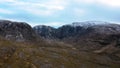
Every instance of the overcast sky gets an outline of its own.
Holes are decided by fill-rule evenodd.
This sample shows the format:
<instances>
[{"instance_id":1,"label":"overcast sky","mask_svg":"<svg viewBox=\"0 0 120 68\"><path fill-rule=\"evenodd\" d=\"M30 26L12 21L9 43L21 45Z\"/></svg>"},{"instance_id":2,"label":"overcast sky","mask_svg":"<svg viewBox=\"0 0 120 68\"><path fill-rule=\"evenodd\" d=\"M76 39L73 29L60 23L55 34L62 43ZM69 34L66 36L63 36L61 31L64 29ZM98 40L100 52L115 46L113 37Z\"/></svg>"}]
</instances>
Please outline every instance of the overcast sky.
<instances>
[{"instance_id":1,"label":"overcast sky","mask_svg":"<svg viewBox=\"0 0 120 68\"><path fill-rule=\"evenodd\" d=\"M105 21L119 23L120 21L120 0L0 0L0 19L5 19L15 21L19 21L26 22L31 25L33 26L35 25L39 25L43 24L52 26L56 27L60 26L64 24L72 23L73 22L90 21Z\"/></svg>"}]
</instances>

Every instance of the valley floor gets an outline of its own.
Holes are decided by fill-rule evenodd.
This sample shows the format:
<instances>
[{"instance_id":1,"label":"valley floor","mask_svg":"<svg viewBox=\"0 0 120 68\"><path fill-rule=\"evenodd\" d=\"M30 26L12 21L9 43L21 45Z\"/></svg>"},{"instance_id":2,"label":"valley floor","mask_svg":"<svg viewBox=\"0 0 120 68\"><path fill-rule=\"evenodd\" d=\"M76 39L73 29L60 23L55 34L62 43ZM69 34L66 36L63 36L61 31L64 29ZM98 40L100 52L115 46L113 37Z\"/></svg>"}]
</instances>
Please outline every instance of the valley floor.
<instances>
[{"instance_id":1,"label":"valley floor","mask_svg":"<svg viewBox=\"0 0 120 68\"><path fill-rule=\"evenodd\" d=\"M97 54L92 52L80 51L75 48L72 46L67 44L61 43L53 43L49 44L42 42L38 44L39 43L34 44L26 43L13 42L5 40L0 40L0 68L120 68L120 62L117 60L120 60L120 58L117 59L117 58L112 61L110 57L105 55L106 54ZM115 57L114 55L113 58ZM116 62L117 61L119 62Z\"/></svg>"}]
</instances>

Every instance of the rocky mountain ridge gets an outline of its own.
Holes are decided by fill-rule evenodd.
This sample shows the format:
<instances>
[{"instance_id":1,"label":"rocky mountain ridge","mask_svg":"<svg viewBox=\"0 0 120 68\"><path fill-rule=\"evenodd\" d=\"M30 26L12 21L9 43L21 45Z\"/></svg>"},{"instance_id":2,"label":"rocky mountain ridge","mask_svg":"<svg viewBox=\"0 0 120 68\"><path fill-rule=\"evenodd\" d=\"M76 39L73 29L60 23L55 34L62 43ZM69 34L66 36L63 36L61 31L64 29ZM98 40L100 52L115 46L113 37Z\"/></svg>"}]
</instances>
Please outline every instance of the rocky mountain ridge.
<instances>
[{"instance_id":1,"label":"rocky mountain ridge","mask_svg":"<svg viewBox=\"0 0 120 68\"><path fill-rule=\"evenodd\" d=\"M34 39L36 38L36 34L34 30L33 30L31 26L24 22L14 22L6 20L0 20L0 36L5 38L9 40L23 41L35 40Z\"/></svg>"},{"instance_id":2,"label":"rocky mountain ridge","mask_svg":"<svg viewBox=\"0 0 120 68\"><path fill-rule=\"evenodd\" d=\"M39 35L42 37L50 39L48 38L54 38L55 36L54 37L56 30L56 29L52 27L43 25L39 25L34 27L33 26L34 31Z\"/></svg>"},{"instance_id":3,"label":"rocky mountain ridge","mask_svg":"<svg viewBox=\"0 0 120 68\"><path fill-rule=\"evenodd\" d=\"M107 25L112 23L101 21L86 21L84 22L74 22L71 24L66 24L71 26L74 27L79 27L77 26L87 28L92 26L99 25Z\"/></svg>"},{"instance_id":4,"label":"rocky mountain ridge","mask_svg":"<svg viewBox=\"0 0 120 68\"><path fill-rule=\"evenodd\" d=\"M85 50L89 51L90 50L95 51L93 50L101 49L103 46L103 50L107 45L109 45L115 42L116 43L112 46L115 47L116 50L118 47L117 48L114 46L119 46L119 42L118 42L120 39L119 34L120 36L120 26L119 24L115 24L109 23L104 22L100 24L93 24L90 22L88 22L88 23L84 25L80 25L82 23L77 23L75 24L80 24L76 26L74 25L75 23L74 23L70 25L63 25L63 26L58 28L58 29L53 29L52 31L54 30L54 34L53 35L49 35L48 34L49 38L54 39L58 39L66 43L72 44L73 45L80 50ZM50 33L49 30L48 31L47 29L48 33ZM92 25L89 24L91 23ZM86 27L87 24L87 29ZM38 31L39 33L39 28ZM39 35L41 36L40 33ZM47 28L49 28L48 26ZM44 37L43 35L42 37ZM71 26L72 25L74 26ZM45 29L45 26L44 27ZM44 34L44 31L43 32Z\"/></svg>"},{"instance_id":5,"label":"rocky mountain ridge","mask_svg":"<svg viewBox=\"0 0 120 68\"><path fill-rule=\"evenodd\" d=\"M87 30L92 29L97 29L96 31L99 32L97 31L104 33L109 33L113 32L111 33L115 32L118 33L120 29L119 25L118 24L114 24L106 22L98 21L88 21L84 22L75 22L71 24L64 25L58 28L54 28L49 26L45 26L44 24L44 27L38 26L33 27L33 28L36 32L36 33L45 38L49 38L47 37L54 39L52 38L57 39L63 39L67 37L72 37L78 35L84 34ZM98 29L99 28L99 31Z\"/></svg>"}]
</instances>

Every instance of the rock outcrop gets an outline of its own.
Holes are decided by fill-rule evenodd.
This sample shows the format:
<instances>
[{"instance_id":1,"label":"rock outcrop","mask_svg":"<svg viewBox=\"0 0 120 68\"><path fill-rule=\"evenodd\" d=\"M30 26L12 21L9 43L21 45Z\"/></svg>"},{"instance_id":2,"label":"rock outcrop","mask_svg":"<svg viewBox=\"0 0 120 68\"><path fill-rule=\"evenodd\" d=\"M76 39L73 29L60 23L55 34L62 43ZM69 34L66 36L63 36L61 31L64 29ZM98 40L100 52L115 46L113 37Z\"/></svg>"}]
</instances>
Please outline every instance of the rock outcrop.
<instances>
[{"instance_id":1,"label":"rock outcrop","mask_svg":"<svg viewBox=\"0 0 120 68\"><path fill-rule=\"evenodd\" d=\"M40 25L33 27L34 31L40 36L48 39L55 39L56 37L56 29L52 27L43 25Z\"/></svg>"},{"instance_id":2,"label":"rock outcrop","mask_svg":"<svg viewBox=\"0 0 120 68\"><path fill-rule=\"evenodd\" d=\"M43 27L42 28L38 26L37 28L39 27L39 29L34 29L36 31L36 33L38 33L39 35L42 36L42 37L47 38L46 36L52 37L52 39L58 39L65 42L65 43L73 44L75 47L79 49L82 49L82 50L95 50L108 45L108 44L111 44L115 42L116 42L115 46L118 45L118 42L115 41L119 41L120 38L119 37L120 34L120 25L117 24L107 23L107 22L97 22L96 21L94 22L92 21L92 22L84 22L84 23L82 22L82 23L79 23L77 22L77 23L69 24L69 25L64 25L62 27L60 27L59 28L55 30L55 29L52 29L52 27L51 27L51 30L48 30L48 26L44 26L44 29L43 29ZM47 30L44 30L44 29L47 29ZM34 27L35 28L35 27ZM49 27L50 28L50 27ZM38 33L39 32L39 33Z\"/></svg>"},{"instance_id":3,"label":"rock outcrop","mask_svg":"<svg viewBox=\"0 0 120 68\"><path fill-rule=\"evenodd\" d=\"M91 28L92 30L92 26L94 28L100 28L98 31L101 32L106 31L106 27L107 29L107 31L113 31L118 32L116 31L111 28L111 30L109 27L117 28L118 31L120 30L118 30L119 28L118 27L118 25L109 23L108 22L94 21L87 21L85 22L75 22L71 24L64 25L56 29L52 27L43 25L37 26L36 26L33 28L38 35L43 37L46 38L63 39L72 37L83 34L89 30ZM102 30L100 27L102 26Z\"/></svg>"},{"instance_id":4,"label":"rock outcrop","mask_svg":"<svg viewBox=\"0 0 120 68\"><path fill-rule=\"evenodd\" d=\"M26 23L22 22L14 22L6 20L0 20L0 36L1 36L9 40L23 41L35 40L36 36L36 34L32 28L31 26Z\"/></svg>"}]
</instances>

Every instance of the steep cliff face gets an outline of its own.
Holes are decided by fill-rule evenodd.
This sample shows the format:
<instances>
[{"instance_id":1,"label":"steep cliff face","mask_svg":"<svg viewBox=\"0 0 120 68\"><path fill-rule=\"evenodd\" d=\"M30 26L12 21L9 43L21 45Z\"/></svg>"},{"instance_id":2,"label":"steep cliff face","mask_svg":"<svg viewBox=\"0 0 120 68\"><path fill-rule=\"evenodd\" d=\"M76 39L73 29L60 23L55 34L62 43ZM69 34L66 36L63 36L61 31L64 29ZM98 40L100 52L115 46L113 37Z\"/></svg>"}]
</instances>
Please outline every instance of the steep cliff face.
<instances>
[{"instance_id":1,"label":"steep cliff face","mask_svg":"<svg viewBox=\"0 0 120 68\"><path fill-rule=\"evenodd\" d=\"M90 49L91 50L98 49L102 47L106 46L110 44L115 43L113 46L117 46L119 42L118 42L120 38L119 36L120 34L120 25L116 24L110 24L106 25L98 25L90 27L87 28L83 34L78 34L75 36L71 38L67 38L63 40L69 42L67 43L72 43L77 46L77 48L85 50L83 49L88 50ZM83 45L80 45L81 44Z\"/></svg>"},{"instance_id":2,"label":"steep cliff face","mask_svg":"<svg viewBox=\"0 0 120 68\"><path fill-rule=\"evenodd\" d=\"M76 36L78 34L82 34L85 30L86 29L80 26L73 27L69 25L65 25L57 29L56 34L56 35L58 39L62 39Z\"/></svg>"},{"instance_id":3,"label":"steep cliff face","mask_svg":"<svg viewBox=\"0 0 120 68\"><path fill-rule=\"evenodd\" d=\"M79 22L67 25L62 26L55 30L54 29L54 33L52 33L53 31L47 30L47 33L45 33L46 31L40 28L39 29L35 29L36 31L38 30L40 36L47 38L47 37L44 36L49 36L54 38L52 39L60 39L60 40L65 42L66 43L72 44L77 48L81 50L81 49L84 50L95 50L108 45L109 44L111 44L115 42L115 45L113 47L118 45L118 42L115 41L119 41L120 29L120 25L116 24L109 23L103 22L90 22L78 23ZM49 28L45 26L44 26L44 28ZM42 34L44 35L41 35Z\"/></svg>"},{"instance_id":4,"label":"steep cliff face","mask_svg":"<svg viewBox=\"0 0 120 68\"><path fill-rule=\"evenodd\" d=\"M85 28L84 28L80 26L78 26L74 27L70 25L65 25L56 29L52 27L43 25L39 26L37 26L33 27L33 28L38 35L44 38L49 39L62 39L75 36L76 35L79 33L80 34L85 31Z\"/></svg>"},{"instance_id":5,"label":"steep cliff face","mask_svg":"<svg viewBox=\"0 0 120 68\"><path fill-rule=\"evenodd\" d=\"M64 25L56 29L52 27L43 25L44 26L36 26L33 28L36 32L37 34L45 38L50 38L51 37L55 39L55 38L58 39L63 39L72 37L83 34L87 31L89 27L94 27L95 28L94 26L98 26L96 28L98 27L98 28L104 25L106 26L104 26L103 30L99 30L102 31L104 30L104 28L106 28L111 25L111 26L113 25L107 22L97 21L87 21L85 22L75 22L71 24ZM115 27L115 26L113 23L114 27ZM108 29L110 30L109 27Z\"/></svg>"},{"instance_id":6,"label":"steep cliff face","mask_svg":"<svg viewBox=\"0 0 120 68\"><path fill-rule=\"evenodd\" d=\"M56 33L56 29L52 27L43 25L39 25L34 27L33 26L34 31L40 36L48 39L55 39L56 38L56 34L54 33Z\"/></svg>"},{"instance_id":7,"label":"steep cliff face","mask_svg":"<svg viewBox=\"0 0 120 68\"><path fill-rule=\"evenodd\" d=\"M23 41L24 41L28 40L26 41L30 40L34 40L36 37L36 35L34 31L31 26L23 22L15 22L4 20L0 20L0 34L3 38L4 37L9 40Z\"/></svg>"}]
</instances>

